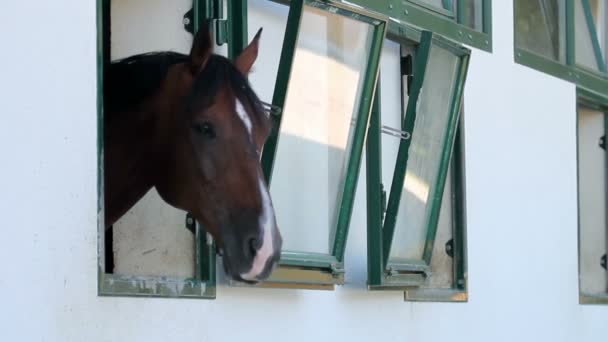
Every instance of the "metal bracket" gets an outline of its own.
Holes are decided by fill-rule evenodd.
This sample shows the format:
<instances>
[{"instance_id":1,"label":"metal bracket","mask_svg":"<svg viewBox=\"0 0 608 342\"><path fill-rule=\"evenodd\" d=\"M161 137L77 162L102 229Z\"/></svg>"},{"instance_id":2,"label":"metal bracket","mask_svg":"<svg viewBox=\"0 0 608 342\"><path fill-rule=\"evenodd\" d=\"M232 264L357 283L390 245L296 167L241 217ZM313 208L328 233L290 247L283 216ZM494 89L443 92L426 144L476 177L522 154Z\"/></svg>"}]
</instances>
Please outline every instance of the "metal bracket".
<instances>
[{"instance_id":1,"label":"metal bracket","mask_svg":"<svg viewBox=\"0 0 608 342\"><path fill-rule=\"evenodd\" d=\"M196 234L196 222L192 214L191 213L187 213L185 221L185 225L186 229L187 229L194 234Z\"/></svg>"},{"instance_id":2,"label":"metal bracket","mask_svg":"<svg viewBox=\"0 0 608 342\"><path fill-rule=\"evenodd\" d=\"M452 258L454 257L454 241L455 240L451 239L445 243L445 251L448 256Z\"/></svg>"},{"instance_id":3,"label":"metal bracket","mask_svg":"<svg viewBox=\"0 0 608 342\"><path fill-rule=\"evenodd\" d=\"M331 272L334 277L337 277L345 273L344 265L342 264L331 264L330 266Z\"/></svg>"},{"instance_id":4,"label":"metal bracket","mask_svg":"<svg viewBox=\"0 0 608 342\"><path fill-rule=\"evenodd\" d=\"M608 265L607 254L604 254L601 258L600 265L606 270L608 270Z\"/></svg>"},{"instance_id":5,"label":"metal bracket","mask_svg":"<svg viewBox=\"0 0 608 342\"><path fill-rule=\"evenodd\" d=\"M188 33L194 34L194 24L193 13L193 9L191 9L184 14L182 22L183 22L184 28Z\"/></svg>"},{"instance_id":6,"label":"metal bracket","mask_svg":"<svg viewBox=\"0 0 608 342\"><path fill-rule=\"evenodd\" d=\"M220 1L216 1L212 7L213 9L211 13L212 17L208 19L215 21L214 22L215 40L216 45L222 45L228 42L228 20L223 18L223 3ZM194 34L194 11L195 10L191 9L185 13L183 17L183 22L184 28L188 33Z\"/></svg>"},{"instance_id":7,"label":"metal bracket","mask_svg":"<svg viewBox=\"0 0 608 342\"><path fill-rule=\"evenodd\" d=\"M400 65L401 69L401 75L407 77L406 81L407 89L407 93L409 96L413 77L413 59L412 55L401 56L401 61Z\"/></svg>"},{"instance_id":8,"label":"metal bracket","mask_svg":"<svg viewBox=\"0 0 608 342\"><path fill-rule=\"evenodd\" d=\"M606 150L606 139L605 135L601 137L600 136L599 143L599 147L605 150Z\"/></svg>"},{"instance_id":9,"label":"metal bracket","mask_svg":"<svg viewBox=\"0 0 608 342\"><path fill-rule=\"evenodd\" d=\"M413 73L413 60L411 55L405 55L407 56L402 56L400 61L401 75L404 76L411 76Z\"/></svg>"}]
</instances>

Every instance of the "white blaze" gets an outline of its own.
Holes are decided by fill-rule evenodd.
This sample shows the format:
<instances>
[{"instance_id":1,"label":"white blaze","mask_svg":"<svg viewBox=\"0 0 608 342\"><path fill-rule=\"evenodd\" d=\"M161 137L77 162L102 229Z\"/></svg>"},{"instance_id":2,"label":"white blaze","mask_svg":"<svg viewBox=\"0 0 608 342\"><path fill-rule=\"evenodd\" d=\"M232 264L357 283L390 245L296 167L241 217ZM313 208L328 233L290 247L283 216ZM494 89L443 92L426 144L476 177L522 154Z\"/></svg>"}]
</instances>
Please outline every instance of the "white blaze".
<instances>
[{"instance_id":1,"label":"white blaze","mask_svg":"<svg viewBox=\"0 0 608 342\"><path fill-rule=\"evenodd\" d=\"M236 111L239 117L243 122L250 136L252 135L252 124L249 116L241 102L237 99L236 102Z\"/></svg>"},{"instance_id":2,"label":"white blaze","mask_svg":"<svg viewBox=\"0 0 608 342\"><path fill-rule=\"evenodd\" d=\"M269 194L267 188L265 187L261 177L259 179L259 188L262 199L262 211L259 220L259 225L262 231L262 244L261 248L257 250L251 269L246 273L240 275L243 279L252 281L256 280L256 277L263 272L269 258L272 257L274 250L274 241L273 237L274 233L273 229L275 225L273 212Z\"/></svg>"}]
</instances>

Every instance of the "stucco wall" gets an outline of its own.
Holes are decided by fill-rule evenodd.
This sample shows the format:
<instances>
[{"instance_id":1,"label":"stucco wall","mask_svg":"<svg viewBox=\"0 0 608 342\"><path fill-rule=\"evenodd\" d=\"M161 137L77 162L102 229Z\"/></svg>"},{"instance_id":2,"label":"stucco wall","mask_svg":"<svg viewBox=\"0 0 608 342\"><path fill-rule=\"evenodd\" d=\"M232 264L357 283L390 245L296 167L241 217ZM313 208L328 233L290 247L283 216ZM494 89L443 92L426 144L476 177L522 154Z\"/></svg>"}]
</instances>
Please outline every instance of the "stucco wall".
<instances>
[{"instance_id":1,"label":"stucco wall","mask_svg":"<svg viewBox=\"0 0 608 342\"><path fill-rule=\"evenodd\" d=\"M573 85L513 63L512 2L498 1L493 2L494 52L490 54L474 49L465 92L468 243L470 298L467 304L407 303L400 292L365 292L365 211L364 182L360 182L347 250L347 281L351 284L330 292L250 289L219 287L216 301L164 299L102 298L97 296L96 159L96 46L95 5L93 1L30 2L11 0L0 2L0 41L4 44L0 56L0 157L0 211L3 236L0 240L0 259L4 268L0 280L0 340L30 341L225 341L248 340L327 341L331 340L382 341L605 341L607 307L578 305L577 269L575 91Z\"/></svg>"}]
</instances>

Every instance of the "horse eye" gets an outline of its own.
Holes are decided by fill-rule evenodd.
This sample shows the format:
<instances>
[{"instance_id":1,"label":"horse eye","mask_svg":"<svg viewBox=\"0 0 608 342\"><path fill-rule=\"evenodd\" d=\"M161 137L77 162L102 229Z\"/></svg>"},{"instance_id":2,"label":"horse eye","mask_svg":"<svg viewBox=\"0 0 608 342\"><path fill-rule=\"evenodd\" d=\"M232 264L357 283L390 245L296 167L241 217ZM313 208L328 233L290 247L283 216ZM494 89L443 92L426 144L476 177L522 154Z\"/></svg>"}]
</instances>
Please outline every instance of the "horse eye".
<instances>
[{"instance_id":1,"label":"horse eye","mask_svg":"<svg viewBox=\"0 0 608 342\"><path fill-rule=\"evenodd\" d=\"M194 127L198 134L211 139L216 137L215 131L211 123L207 122L202 122L204 123L196 123Z\"/></svg>"}]
</instances>

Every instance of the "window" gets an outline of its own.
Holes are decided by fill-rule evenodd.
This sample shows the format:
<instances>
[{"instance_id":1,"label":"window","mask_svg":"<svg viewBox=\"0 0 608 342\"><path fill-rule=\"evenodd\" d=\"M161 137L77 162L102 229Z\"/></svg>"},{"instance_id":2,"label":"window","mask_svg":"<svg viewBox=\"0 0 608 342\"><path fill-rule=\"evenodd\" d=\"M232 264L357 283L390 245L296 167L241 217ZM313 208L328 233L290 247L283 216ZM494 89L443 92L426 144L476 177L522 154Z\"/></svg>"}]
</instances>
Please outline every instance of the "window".
<instances>
[{"instance_id":1,"label":"window","mask_svg":"<svg viewBox=\"0 0 608 342\"><path fill-rule=\"evenodd\" d=\"M514 7L515 19L514 25L515 33L515 60L519 63L575 83L584 88L600 94L605 93L608 88L607 58L606 53L608 26L606 19L607 2L599 0L576 0L572 1L558 0L514 0Z\"/></svg>"},{"instance_id":2,"label":"window","mask_svg":"<svg viewBox=\"0 0 608 342\"><path fill-rule=\"evenodd\" d=\"M216 294L215 247L201 226L187 213L170 207L163 202L153 189L109 230L105 231L103 204L104 200L104 161L103 92L104 70L112 60L155 50L177 50L184 53L188 53L191 36L182 26L182 17L192 6L192 1L185 0L168 3L162 2L145 6L131 6L127 2L97 0L98 20L98 125L99 129L98 152L98 214L98 245L98 291L99 295L180 297L214 299Z\"/></svg>"},{"instance_id":3,"label":"window","mask_svg":"<svg viewBox=\"0 0 608 342\"><path fill-rule=\"evenodd\" d=\"M269 182L278 223L284 238L284 248L278 268L263 286L293 286L329 289L344 282L343 259L364 141L378 69L379 58L386 27L385 20L359 8L318 1L291 1L278 69L272 104L282 110L276 117L276 127L265 145L262 157L263 168Z\"/></svg>"},{"instance_id":4,"label":"window","mask_svg":"<svg viewBox=\"0 0 608 342\"><path fill-rule=\"evenodd\" d=\"M577 136L578 142L578 174L579 214L579 284L580 302L587 304L608 304L608 276L607 267L608 235L606 208L607 204L606 191L608 184L607 179L606 134L608 126L608 99L603 99L596 97L585 91L579 91L578 120Z\"/></svg>"},{"instance_id":5,"label":"window","mask_svg":"<svg viewBox=\"0 0 608 342\"><path fill-rule=\"evenodd\" d=\"M404 9L411 16L393 20L352 3L310 0L280 1L250 1L182 0L167 6L180 7L169 12L147 5L145 15L135 15L117 6L111 9L110 1L99 0L100 20L99 87L103 90L103 68L111 59L157 49L182 49L173 39L187 42L205 19L210 19L217 47L231 58L237 56L248 41L248 32L256 32L261 25L265 28L259 57L249 78L261 99L272 98L272 116L275 125L262 153L262 166L269 183L278 223L284 238L284 246L279 265L268 280L256 286L267 287L330 289L344 282L344 254L365 139L368 134L368 196L382 196L381 184L389 186L388 207L383 209L379 200L370 206L369 235L369 249L373 255L370 274L370 287L406 290L406 300L466 300L466 268L464 222L463 162L459 134L460 101L470 51L429 31L422 31L399 20L412 20L452 36L468 32L470 43L490 50L489 1L405 1L394 6ZM216 276L215 246L202 227L187 213L161 207L161 199L153 190L106 234L100 221L100 295L162 296L215 298ZM388 111L380 116L380 104L372 111L374 93L380 99L379 69L381 54L392 54L397 72L382 79L383 84L392 77L394 84L384 87L386 92L395 91L398 111ZM149 39L147 29L121 23L141 16L149 22L159 13L173 26ZM161 245L169 249L179 245L179 252L166 264L155 254ZM100 214L103 201L103 141L100 141ZM145 214L151 211L160 213L162 220L156 220L157 232ZM426 186L423 201L416 197L422 194L410 189L412 182ZM384 49L386 34L400 43ZM103 110L100 105L100 130L103 137ZM441 101L431 101L426 94L433 92ZM129 37L140 37L136 44L130 44ZM372 10L378 2L364 3ZM418 13L427 20L419 22ZM380 163L369 164L376 157ZM165 45L156 47L158 39Z\"/></svg>"},{"instance_id":6,"label":"window","mask_svg":"<svg viewBox=\"0 0 608 342\"><path fill-rule=\"evenodd\" d=\"M378 0L353 0L349 2L383 14L391 18L391 22L389 26L389 34L397 36L405 34L407 30L402 24L411 25L477 48L488 51L492 51L492 39L491 0L408 0L400 1Z\"/></svg>"},{"instance_id":7,"label":"window","mask_svg":"<svg viewBox=\"0 0 608 342\"><path fill-rule=\"evenodd\" d=\"M403 41L398 52L392 54L399 56L401 79L394 80L395 72L387 73L389 88L401 89L402 106L389 105L389 110L381 110L379 102L375 103L368 135L367 157L368 187L368 282L371 289L397 289L406 291L406 299L459 301L466 300L466 270L464 222L464 187L461 139L456 139L460 112L460 103L468 65L469 51L446 41L427 31L422 31L417 42ZM400 107L405 110L394 110Z\"/></svg>"}]
</instances>

